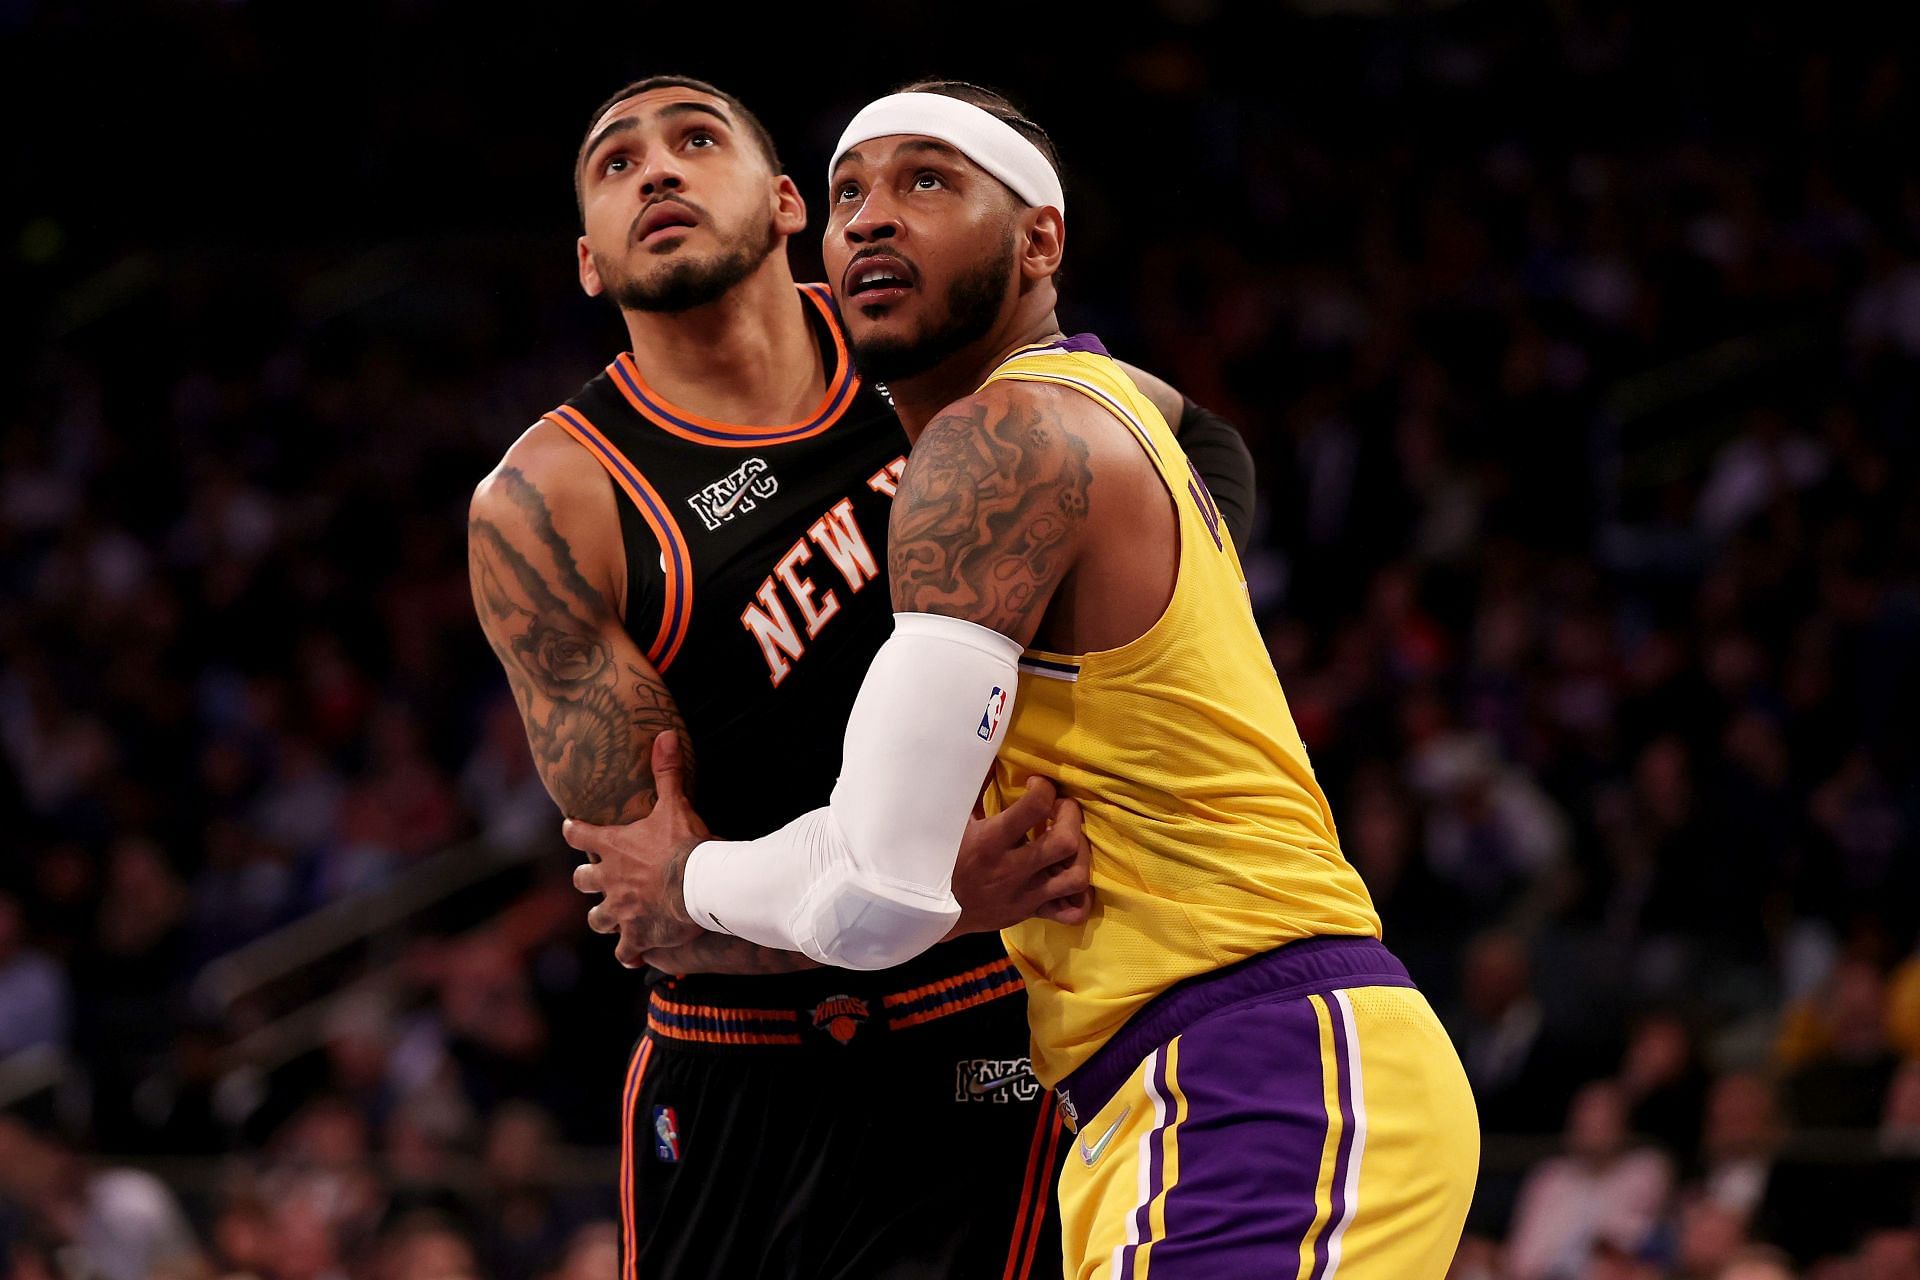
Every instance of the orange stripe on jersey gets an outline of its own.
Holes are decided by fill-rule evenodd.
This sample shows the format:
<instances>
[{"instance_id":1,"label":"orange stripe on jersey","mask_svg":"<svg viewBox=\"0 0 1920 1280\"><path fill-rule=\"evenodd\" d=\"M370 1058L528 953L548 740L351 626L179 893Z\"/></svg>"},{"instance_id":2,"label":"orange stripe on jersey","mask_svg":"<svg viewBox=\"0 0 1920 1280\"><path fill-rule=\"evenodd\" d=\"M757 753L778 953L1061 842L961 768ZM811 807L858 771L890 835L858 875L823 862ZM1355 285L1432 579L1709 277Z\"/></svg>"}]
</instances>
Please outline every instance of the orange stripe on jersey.
<instances>
[{"instance_id":1,"label":"orange stripe on jersey","mask_svg":"<svg viewBox=\"0 0 1920 1280\"><path fill-rule=\"evenodd\" d=\"M659 631L647 651L648 661L660 672L664 672L677 655L689 629L692 611L693 579L689 546L664 499L612 442L575 408L564 406L544 416L572 436L595 457L634 504L662 546L666 585L663 615Z\"/></svg>"},{"instance_id":2,"label":"orange stripe on jersey","mask_svg":"<svg viewBox=\"0 0 1920 1280\"><path fill-rule=\"evenodd\" d=\"M635 1181L634 1150L634 1111L652 1048L652 1040L643 1039L630 1064L623 1095L623 1116L620 1179L622 1241L622 1280L637 1280L637 1255L634 1207Z\"/></svg>"},{"instance_id":3,"label":"orange stripe on jersey","mask_svg":"<svg viewBox=\"0 0 1920 1280\"><path fill-rule=\"evenodd\" d=\"M887 995L883 998L884 1005L889 1008L913 1002L937 993L948 992L984 979L998 979L1008 975L1017 976L1018 972L1009 960L998 960L969 971L900 992Z\"/></svg>"},{"instance_id":4,"label":"orange stripe on jersey","mask_svg":"<svg viewBox=\"0 0 1920 1280\"><path fill-rule=\"evenodd\" d=\"M1022 980L1016 975L983 992L961 999L950 1001L906 1016L888 1019L890 1029L899 1030L909 1028L1015 994L1023 988Z\"/></svg>"},{"instance_id":5,"label":"orange stripe on jersey","mask_svg":"<svg viewBox=\"0 0 1920 1280\"><path fill-rule=\"evenodd\" d=\"M787 425L755 426L718 422L675 406L647 384L630 352L621 354L607 369L611 379L632 407L647 420L671 434L696 443L728 448L740 448L788 443L815 437L839 421L853 401L861 382L851 363L843 331L827 285L799 285L800 294L818 310L828 326L834 345L834 363L827 376L827 386L822 400L808 417Z\"/></svg>"},{"instance_id":6,"label":"orange stripe on jersey","mask_svg":"<svg viewBox=\"0 0 1920 1280\"><path fill-rule=\"evenodd\" d=\"M1051 1134L1041 1168L1046 1175L1041 1184L1041 1196L1021 1263L1020 1278L1024 1280L1030 1275L1047 1205L1052 1202L1052 1182L1060 1167L1058 1149L1066 1129L1064 1120L1056 1111L1051 1128Z\"/></svg>"},{"instance_id":7,"label":"orange stripe on jersey","mask_svg":"<svg viewBox=\"0 0 1920 1280\"><path fill-rule=\"evenodd\" d=\"M1043 1164L1041 1157L1043 1142L1050 1130L1057 1131L1061 1123L1057 1111L1057 1095L1048 1090L1042 1097L1019 1201L1015 1223L1002 1280L1025 1280L1029 1272L1034 1244L1026 1239L1029 1226L1036 1240L1039 1233L1039 1220L1044 1214L1051 1184L1051 1158ZM1036 1174L1040 1174L1038 1192L1035 1188Z\"/></svg>"},{"instance_id":8,"label":"orange stripe on jersey","mask_svg":"<svg viewBox=\"0 0 1920 1280\"><path fill-rule=\"evenodd\" d=\"M743 1020L792 1023L798 1020L798 1011L787 1009L755 1009L734 1007L684 1004L656 994L652 998L652 1005L673 1016L692 1017L732 1018Z\"/></svg>"},{"instance_id":9,"label":"orange stripe on jersey","mask_svg":"<svg viewBox=\"0 0 1920 1280\"><path fill-rule=\"evenodd\" d=\"M666 1038L699 1043L749 1046L756 1045L778 1045L799 1046L803 1041L798 1033L778 1033L747 1031L713 1031L702 1029L677 1028L650 1015L648 1021L649 1031Z\"/></svg>"},{"instance_id":10,"label":"orange stripe on jersey","mask_svg":"<svg viewBox=\"0 0 1920 1280\"><path fill-rule=\"evenodd\" d=\"M648 1017L649 1029L659 1035L678 1040L712 1044L747 1045L797 1045L802 1042L798 1029L799 1014L794 1010L733 1008L718 1006L683 1004L656 993L651 999Z\"/></svg>"}]
</instances>

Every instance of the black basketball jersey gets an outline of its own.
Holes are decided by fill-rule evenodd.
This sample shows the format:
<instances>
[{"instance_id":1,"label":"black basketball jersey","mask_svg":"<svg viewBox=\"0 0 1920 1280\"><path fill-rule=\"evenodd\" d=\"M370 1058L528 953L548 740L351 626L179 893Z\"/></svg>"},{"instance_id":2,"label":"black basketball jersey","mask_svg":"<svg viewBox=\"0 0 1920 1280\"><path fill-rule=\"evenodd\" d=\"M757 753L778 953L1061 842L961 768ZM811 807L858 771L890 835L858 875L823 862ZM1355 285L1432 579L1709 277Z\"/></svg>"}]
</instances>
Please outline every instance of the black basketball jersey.
<instances>
[{"instance_id":1,"label":"black basketball jersey","mask_svg":"<svg viewBox=\"0 0 1920 1280\"><path fill-rule=\"evenodd\" d=\"M819 339L828 374L826 395L808 419L782 426L750 427L714 422L677 409L646 385L631 355L623 354L548 418L589 449L617 484L628 575L624 625L661 675L685 719L695 766L696 808L720 838L755 838L826 802L838 773L845 724L871 659L893 628L884 546L891 501L909 447L889 403L855 373L827 286L805 285L799 299Z\"/></svg>"}]
</instances>

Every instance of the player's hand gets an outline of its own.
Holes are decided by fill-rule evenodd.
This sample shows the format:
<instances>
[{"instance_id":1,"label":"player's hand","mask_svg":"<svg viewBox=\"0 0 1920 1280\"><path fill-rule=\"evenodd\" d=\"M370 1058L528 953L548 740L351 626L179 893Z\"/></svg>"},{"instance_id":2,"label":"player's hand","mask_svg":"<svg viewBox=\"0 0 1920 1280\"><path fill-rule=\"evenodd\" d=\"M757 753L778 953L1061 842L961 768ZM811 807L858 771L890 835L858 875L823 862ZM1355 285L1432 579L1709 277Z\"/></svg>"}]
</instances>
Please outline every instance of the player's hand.
<instances>
[{"instance_id":1,"label":"player's hand","mask_svg":"<svg viewBox=\"0 0 1920 1280\"><path fill-rule=\"evenodd\" d=\"M624 826L600 826L568 818L562 826L567 844L588 855L589 861L574 870L573 884L581 893L604 896L588 913L588 924L595 932L619 935L615 956L626 967L639 967L646 951L685 945L704 933L687 913L684 901L684 871L688 855L711 834L684 795L684 761L678 735L670 729L659 734L652 744L652 770L658 799L648 817Z\"/></svg>"},{"instance_id":2,"label":"player's hand","mask_svg":"<svg viewBox=\"0 0 1920 1280\"><path fill-rule=\"evenodd\" d=\"M1033 776L1024 794L1005 810L991 818L977 817L970 822L957 861L951 887L962 908L961 918L949 936L1004 929L1034 916L1072 925L1085 922L1091 907L1090 871L1091 849L1082 829L1080 805L1074 800L1059 797L1051 781ZM1035 837L1028 832L1043 827Z\"/></svg>"}]
</instances>

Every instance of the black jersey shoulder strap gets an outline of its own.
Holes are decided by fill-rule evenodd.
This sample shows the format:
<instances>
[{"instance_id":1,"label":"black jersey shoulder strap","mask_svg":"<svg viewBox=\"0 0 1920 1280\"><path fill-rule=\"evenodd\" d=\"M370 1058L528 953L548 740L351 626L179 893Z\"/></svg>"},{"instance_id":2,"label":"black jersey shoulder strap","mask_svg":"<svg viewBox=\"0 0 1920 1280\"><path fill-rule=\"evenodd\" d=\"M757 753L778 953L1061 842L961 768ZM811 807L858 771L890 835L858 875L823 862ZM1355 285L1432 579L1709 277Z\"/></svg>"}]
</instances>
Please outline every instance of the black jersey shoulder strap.
<instances>
[{"instance_id":1,"label":"black jersey shoulder strap","mask_svg":"<svg viewBox=\"0 0 1920 1280\"><path fill-rule=\"evenodd\" d=\"M636 466L575 406L567 405L546 414L544 419L561 428L589 451L632 502L661 545L665 577L661 625L645 656L658 672L664 673L678 654L688 632L692 614L694 581L688 543L669 507Z\"/></svg>"}]
</instances>

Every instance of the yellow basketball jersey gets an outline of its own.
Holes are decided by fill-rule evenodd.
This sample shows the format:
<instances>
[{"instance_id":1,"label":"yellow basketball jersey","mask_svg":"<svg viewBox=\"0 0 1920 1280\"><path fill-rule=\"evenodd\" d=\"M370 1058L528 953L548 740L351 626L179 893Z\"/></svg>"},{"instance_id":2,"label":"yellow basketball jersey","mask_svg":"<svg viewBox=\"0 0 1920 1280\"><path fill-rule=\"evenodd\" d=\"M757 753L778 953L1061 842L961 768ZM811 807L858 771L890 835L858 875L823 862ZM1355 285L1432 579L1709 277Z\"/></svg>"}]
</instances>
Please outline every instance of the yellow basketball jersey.
<instances>
[{"instance_id":1,"label":"yellow basketball jersey","mask_svg":"<svg viewBox=\"0 0 1920 1280\"><path fill-rule=\"evenodd\" d=\"M1312 935L1379 935L1379 921L1361 879L1342 855L1329 805L1316 780L1252 612L1239 559L1209 494L1159 414L1093 339L1080 338L1011 355L988 379L1053 383L1087 395L1132 430L1173 496L1181 544L1174 592L1162 616L1144 635L1119 648L1075 656L1029 649L1023 657L1014 713L986 794L990 813L1014 801L1030 774L1051 778L1081 804L1092 849L1093 912L1081 927L1029 920L1002 935L1028 986L1034 1072L1050 1088L1081 1064L1140 1007L1172 984Z\"/></svg>"}]
</instances>

